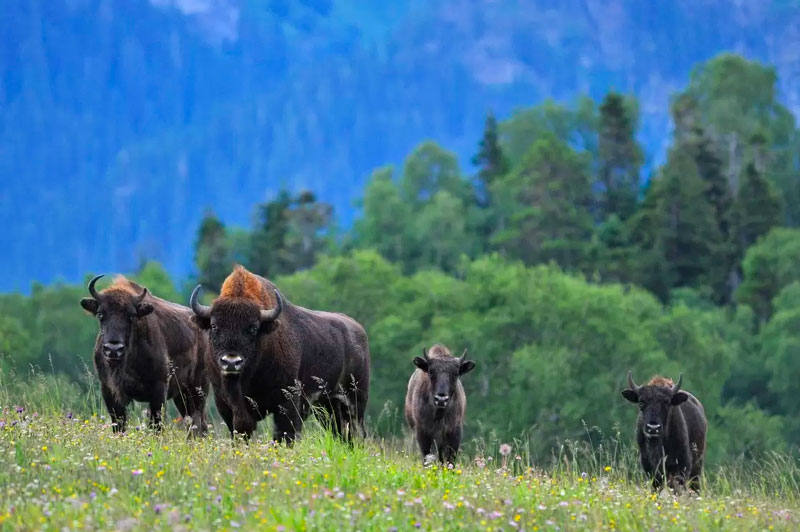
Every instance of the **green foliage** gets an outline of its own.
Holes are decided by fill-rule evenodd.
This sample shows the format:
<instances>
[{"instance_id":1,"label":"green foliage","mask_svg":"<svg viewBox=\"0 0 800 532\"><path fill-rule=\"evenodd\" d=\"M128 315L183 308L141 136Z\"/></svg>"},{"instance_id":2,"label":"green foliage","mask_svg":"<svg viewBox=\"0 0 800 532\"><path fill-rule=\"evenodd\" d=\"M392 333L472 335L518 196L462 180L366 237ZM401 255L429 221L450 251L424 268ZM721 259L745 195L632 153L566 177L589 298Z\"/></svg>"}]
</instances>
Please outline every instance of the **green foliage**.
<instances>
[{"instance_id":1,"label":"green foliage","mask_svg":"<svg viewBox=\"0 0 800 532\"><path fill-rule=\"evenodd\" d=\"M218 292L226 276L230 273L232 262L230 244L227 238L224 224L211 212L207 211L201 223L195 247L195 263L199 272L198 282L204 285L209 291Z\"/></svg>"},{"instance_id":2,"label":"green foliage","mask_svg":"<svg viewBox=\"0 0 800 532\"><path fill-rule=\"evenodd\" d=\"M800 230L784 228L776 228L747 250L742 264L743 280L736 293L736 298L738 302L750 305L763 320L771 315L773 298L786 286L795 281L800 281Z\"/></svg>"},{"instance_id":3,"label":"green foliage","mask_svg":"<svg viewBox=\"0 0 800 532\"><path fill-rule=\"evenodd\" d=\"M796 181L798 170L796 155L797 141L794 119L790 111L777 101L777 77L774 69L733 54L724 53L698 66L692 73L689 86L676 96L673 111L678 131L700 126L708 131L716 146L717 153L724 154L723 163L725 174L733 192L738 191L748 161L758 161L764 165L764 173L780 190L787 202L786 219L795 224L800 220L800 211Z\"/></svg>"},{"instance_id":4,"label":"green foliage","mask_svg":"<svg viewBox=\"0 0 800 532\"><path fill-rule=\"evenodd\" d=\"M520 164L509 174L492 186L492 193L505 219L500 225L505 228L494 236L494 243L509 256L522 259L528 264L553 261L570 270L579 270L585 265L593 228L591 210L591 189L587 158L576 152L565 143L549 134L534 142Z\"/></svg>"},{"instance_id":5,"label":"green foliage","mask_svg":"<svg viewBox=\"0 0 800 532\"><path fill-rule=\"evenodd\" d=\"M485 207L491 202L489 191L491 185L508 171L508 163L499 142L499 135L497 122L493 113L489 112L486 118L483 136L480 141L478 153L472 158L472 163L479 167L477 178L479 182L482 196L478 202Z\"/></svg>"},{"instance_id":6,"label":"green foliage","mask_svg":"<svg viewBox=\"0 0 800 532\"><path fill-rule=\"evenodd\" d=\"M641 208L631 220L633 239L643 251L646 259L641 262L638 274L639 282L665 300L671 287L698 286L709 283L720 253L721 238L713 206L705 196L706 186L699 174L697 165L689 152L679 145L670 152L668 159L659 176L651 185Z\"/></svg>"},{"instance_id":7,"label":"green foliage","mask_svg":"<svg viewBox=\"0 0 800 532\"><path fill-rule=\"evenodd\" d=\"M155 261L149 261L131 278L136 282L143 286L147 287L151 293L163 299L178 303L185 304L168 273L161 264Z\"/></svg>"},{"instance_id":8,"label":"green foliage","mask_svg":"<svg viewBox=\"0 0 800 532\"><path fill-rule=\"evenodd\" d=\"M635 210L639 191L639 173L643 158L642 150L635 139L637 120L637 112L634 102L627 101L620 93L609 92L599 107L598 152L598 181L603 187L600 200L600 213L602 220L614 214L623 220L631 216Z\"/></svg>"}]
</instances>

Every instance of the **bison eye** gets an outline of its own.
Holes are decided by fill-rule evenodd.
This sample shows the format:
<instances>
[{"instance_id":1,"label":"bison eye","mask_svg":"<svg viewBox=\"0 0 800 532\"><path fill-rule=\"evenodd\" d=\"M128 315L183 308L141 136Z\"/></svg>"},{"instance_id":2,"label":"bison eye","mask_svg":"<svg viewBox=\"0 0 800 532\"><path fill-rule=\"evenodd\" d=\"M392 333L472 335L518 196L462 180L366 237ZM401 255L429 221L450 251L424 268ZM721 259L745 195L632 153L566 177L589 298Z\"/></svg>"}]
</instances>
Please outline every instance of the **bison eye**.
<instances>
[{"instance_id":1,"label":"bison eye","mask_svg":"<svg viewBox=\"0 0 800 532\"><path fill-rule=\"evenodd\" d=\"M640 410L644 410L645 406L646 406L645 403L641 402L640 404L639 402L639 406Z\"/></svg>"},{"instance_id":2,"label":"bison eye","mask_svg":"<svg viewBox=\"0 0 800 532\"><path fill-rule=\"evenodd\" d=\"M98 312L96 315L96 316L101 322L104 318L104 314L102 312Z\"/></svg>"},{"instance_id":3,"label":"bison eye","mask_svg":"<svg viewBox=\"0 0 800 532\"><path fill-rule=\"evenodd\" d=\"M257 325L253 325L248 328L248 330L249 334L253 336L257 335L259 328L259 326Z\"/></svg>"}]
</instances>

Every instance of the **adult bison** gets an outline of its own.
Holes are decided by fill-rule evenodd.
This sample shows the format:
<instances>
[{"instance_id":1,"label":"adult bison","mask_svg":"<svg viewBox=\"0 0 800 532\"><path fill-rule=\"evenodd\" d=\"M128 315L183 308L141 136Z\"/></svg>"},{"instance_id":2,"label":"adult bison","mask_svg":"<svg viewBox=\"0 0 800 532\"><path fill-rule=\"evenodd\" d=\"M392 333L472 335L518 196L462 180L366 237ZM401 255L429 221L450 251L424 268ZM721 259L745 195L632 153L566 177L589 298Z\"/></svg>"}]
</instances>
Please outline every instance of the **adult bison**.
<instances>
[{"instance_id":1,"label":"adult bison","mask_svg":"<svg viewBox=\"0 0 800 532\"><path fill-rule=\"evenodd\" d=\"M292 444L313 404L322 408L317 410L339 436L349 440L355 430L364 432L363 421L369 393L370 357L366 332L360 324L344 314L308 310L283 299L273 283L237 265L224 282L219 297L207 307L197 301L200 284L193 291L190 301L198 326L210 330L211 349L207 362L218 410L231 432L251 436L260 420L272 413L274 421L274 439Z\"/></svg>"},{"instance_id":2,"label":"adult bison","mask_svg":"<svg viewBox=\"0 0 800 532\"><path fill-rule=\"evenodd\" d=\"M460 377L475 368L475 363L466 359L466 349L460 358L453 357L448 349L440 344L435 344L429 352L423 348L423 357L415 357L413 361L417 368L409 380L405 405L405 415L408 425L415 433L416 439L424 461L431 451L435 444L441 463L452 463L459 449L466 407L466 397Z\"/></svg>"},{"instance_id":3,"label":"adult bison","mask_svg":"<svg viewBox=\"0 0 800 532\"><path fill-rule=\"evenodd\" d=\"M681 389L683 374L675 385L671 379L658 376L653 377L647 385L641 386L636 385L629 370L627 379L629 388L620 392L628 401L638 404L640 410L637 421L636 437L640 453L640 461L645 471L652 479L654 491L661 488L665 471L669 487L673 489L684 486L687 481L693 490L699 491L702 470L705 452L707 423L702 404L691 394Z\"/></svg>"},{"instance_id":4,"label":"adult bison","mask_svg":"<svg viewBox=\"0 0 800 532\"><path fill-rule=\"evenodd\" d=\"M198 328L192 321L193 314L189 308L153 296L147 289L121 276L117 277L112 285L97 293L94 285L104 275L98 275L89 282L88 289L92 297L81 299L80 305L98 319L100 328L94 347L94 364L100 380L102 395L112 420L114 432L124 432L126 422L126 407L132 400L149 403L150 425L160 430L162 424L162 409L167 399L172 399L181 415L192 419L192 433L206 434L205 400L209 387L204 368L206 352L209 347L206 333Z\"/></svg>"}]
</instances>

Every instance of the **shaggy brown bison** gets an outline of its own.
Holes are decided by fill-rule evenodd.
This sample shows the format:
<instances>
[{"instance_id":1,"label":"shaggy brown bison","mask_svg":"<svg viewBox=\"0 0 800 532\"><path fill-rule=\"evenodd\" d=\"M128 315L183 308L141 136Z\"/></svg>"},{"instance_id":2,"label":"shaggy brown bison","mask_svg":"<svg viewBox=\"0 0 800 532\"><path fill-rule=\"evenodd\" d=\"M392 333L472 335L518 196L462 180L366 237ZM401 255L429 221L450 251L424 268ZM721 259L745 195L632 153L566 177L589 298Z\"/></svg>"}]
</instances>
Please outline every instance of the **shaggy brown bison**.
<instances>
[{"instance_id":1,"label":"shaggy brown bison","mask_svg":"<svg viewBox=\"0 0 800 532\"><path fill-rule=\"evenodd\" d=\"M127 405L133 400L148 403L150 412L150 426L161 429L162 408L167 399L172 399L181 415L192 419L192 433L205 433L207 429L205 410L205 400L209 387L204 369L205 354L208 349L207 334L199 329L192 321L193 314L189 308L155 297L145 288L121 276L117 277L112 285L97 293L94 285L104 275L99 275L89 282L88 289L92 297L81 299L80 305L98 319L100 328L94 348L94 364L100 380L102 396L113 422L113 431L125 431Z\"/></svg>"},{"instance_id":2,"label":"shaggy brown bison","mask_svg":"<svg viewBox=\"0 0 800 532\"><path fill-rule=\"evenodd\" d=\"M409 380L405 405L405 416L408 424L414 433L424 461L431 452L431 448L435 443L440 462L453 463L461 442L463 424L466 407L466 397L460 377L475 368L475 363L466 359L466 349L460 358L455 358L445 346L437 344L433 346L429 352L423 348L423 357L414 357L413 362L417 367Z\"/></svg>"},{"instance_id":3,"label":"shaggy brown bison","mask_svg":"<svg viewBox=\"0 0 800 532\"><path fill-rule=\"evenodd\" d=\"M223 284L219 297L207 307L197 301L199 285L193 291L190 301L197 322L202 328L210 329L211 349L207 363L218 409L230 431L249 438L260 420L271 413L274 419L274 439L292 444L313 404L322 408L314 410L330 423L335 433L348 441L356 429L363 434L363 421L369 393L370 359L367 337L363 326L344 314L308 310L283 299L274 284L237 265Z\"/></svg>"},{"instance_id":4,"label":"shaggy brown bison","mask_svg":"<svg viewBox=\"0 0 800 532\"><path fill-rule=\"evenodd\" d=\"M683 374L675 385L671 379L658 376L652 378L648 384L643 386L636 385L629 370L627 379L629 388L622 391L622 395L630 402L638 404L640 410L637 421L636 437L640 453L640 461L645 471L652 479L654 491L661 488L665 471L669 487L673 489L685 486L687 480L694 491L699 490L705 451L707 424L702 404L691 394L681 389Z\"/></svg>"}]
</instances>

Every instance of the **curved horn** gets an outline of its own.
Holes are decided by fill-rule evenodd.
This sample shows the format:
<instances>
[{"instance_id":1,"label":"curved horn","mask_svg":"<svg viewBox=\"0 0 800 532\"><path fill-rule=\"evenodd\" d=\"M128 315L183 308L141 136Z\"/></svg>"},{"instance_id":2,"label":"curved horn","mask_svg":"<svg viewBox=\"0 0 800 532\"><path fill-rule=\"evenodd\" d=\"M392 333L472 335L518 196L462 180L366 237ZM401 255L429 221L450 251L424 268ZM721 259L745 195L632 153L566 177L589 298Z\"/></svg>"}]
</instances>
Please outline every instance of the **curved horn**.
<instances>
[{"instance_id":1,"label":"curved horn","mask_svg":"<svg viewBox=\"0 0 800 532\"><path fill-rule=\"evenodd\" d=\"M277 319L282 312L283 304L282 298L278 290L275 288L276 305L273 309L269 310L260 310L260 318L262 322L271 322Z\"/></svg>"},{"instance_id":2,"label":"curved horn","mask_svg":"<svg viewBox=\"0 0 800 532\"><path fill-rule=\"evenodd\" d=\"M194 289L190 297L190 306L194 313L199 316L203 318L210 318L211 307L200 304L197 299L198 294L201 288L199 283Z\"/></svg>"},{"instance_id":3,"label":"curved horn","mask_svg":"<svg viewBox=\"0 0 800 532\"><path fill-rule=\"evenodd\" d=\"M682 385L683 375L684 374L680 373L679 378L677 384L674 385L672 389L673 393L677 393L681 388Z\"/></svg>"},{"instance_id":4,"label":"curved horn","mask_svg":"<svg viewBox=\"0 0 800 532\"><path fill-rule=\"evenodd\" d=\"M104 273L100 275L96 276L92 279L90 281L88 284L88 290L94 299L97 300L99 299L99 295L95 288L95 284L100 278L104 277Z\"/></svg>"},{"instance_id":5,"label":"curved horn","mask_svg":"<svg viewBox=\"0 0 800 532\"><path fill-rule=\"evenodd\" d=\"M639 386L635 383L632 377L632 372L629 370L627 375L628 385L630 389L637 391L639 390Z\"/></svg>"},{"instance_id":6,"label":"curved horn","mask_svg":"<svg viewBox=\"0 0 800 532\"><path fill-rule=\"evenodd\" d=\"M429 360L428 352L426 348L424 347L422 348L423 354L423 356L425 360Z\"/></svg>"},{"instance_id":7,"label":"curved horn","mask_svg":"<svg viewBox=\"0 0 800 532\"><path fill-rule=\"evenodd\" d=\"M149 290L145 287L142 292L140 296L138 296L137 300L136 298L135 305L139 305L144 299L147 295Z\"/></svg>"},{"instance_id":8,"label":"curved horn","mask_svg":"<svg viewBox=\"0 0 800 532\"><path fill-rule=\"evenodd\" d=\"M465 348L462 354L459 358L459 361L462 362L466 359L467 352L467 348Z\"/></svg>"}]
</instances>

